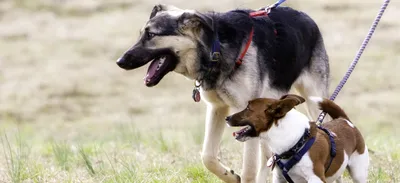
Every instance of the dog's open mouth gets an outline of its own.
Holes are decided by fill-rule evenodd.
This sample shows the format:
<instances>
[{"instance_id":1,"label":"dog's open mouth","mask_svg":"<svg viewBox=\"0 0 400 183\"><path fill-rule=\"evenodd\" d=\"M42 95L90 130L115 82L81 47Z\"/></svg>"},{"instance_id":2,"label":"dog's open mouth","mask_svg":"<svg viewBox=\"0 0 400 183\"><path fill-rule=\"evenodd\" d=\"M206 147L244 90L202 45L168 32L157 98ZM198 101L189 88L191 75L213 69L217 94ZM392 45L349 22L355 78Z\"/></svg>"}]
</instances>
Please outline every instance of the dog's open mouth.
<instances>
[{"instance_id":1,"label":"dog's open mouth","mask_svg":"<svg viewBox=\"0 0 400 183\"><path fill-rule=\"evenodd\" d=\"M236 140L243 142L251 138L255 132L254 128L252 126L248 125L246 125L246 126L238 131L234 132L233 131L233 136L234 136Z\"/></svg>"},{"instance_id":2,"label":"dog's open mouth","mask_svg":"<svg viewBox=\"0 0 400 183\"><path fill-rule=\"evenodd\" d=\"M152 60L147 72L147 74L144 79L145 85L149 87L151 87L157 85L164 76L169 72L173 70L176 66L177 62L175 57L171 55L165 54L167 55L162 55Z\"/></svg>"}]
</instances>

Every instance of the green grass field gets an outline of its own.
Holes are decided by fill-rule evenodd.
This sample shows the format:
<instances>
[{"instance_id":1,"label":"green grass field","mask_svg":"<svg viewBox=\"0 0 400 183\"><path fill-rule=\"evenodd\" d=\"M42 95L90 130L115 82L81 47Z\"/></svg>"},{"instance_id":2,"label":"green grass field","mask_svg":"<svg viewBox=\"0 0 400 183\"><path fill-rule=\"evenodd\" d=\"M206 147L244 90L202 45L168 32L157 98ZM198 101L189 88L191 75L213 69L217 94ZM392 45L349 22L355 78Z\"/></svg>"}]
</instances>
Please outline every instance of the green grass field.
<instances>
[{"instance_id":1,"label":"green grass field","mask_svg":"<svg viewBox=\"0 0 400 183\"><path fill-rule=\"evenodd\" d=\"M159 1L149 0L67 0L0 0L0 182L150 182L220 182L203 167L200 159L205 113L205 103L194 103L191 98L192 82L177 74L169 74L155 88L146 88L142 81L146 68L128 72L121 70L115 63L116 59L135 42L141 27L146 21L154 4L160 2L188 9L224 11L236 8L259 8L275 1L250 0L246 1L234 0L208 0L193 2L178 0ZM336 100L346 111L365 137L367 144L372 150L369 182L400 182L400 37L400 3L394 0L389 7L354 73ZM314 18L322 31L330 59L332 77L331 92L347 69L377 13L382 1L309 0L299 1L290 0L284 4L304 11ZM234 140L230 134L234 129L226 129L220 149L221 161L240 173L242 144ZM351 181L346 174L346 182Z\"/></svg>"}]
</instances>

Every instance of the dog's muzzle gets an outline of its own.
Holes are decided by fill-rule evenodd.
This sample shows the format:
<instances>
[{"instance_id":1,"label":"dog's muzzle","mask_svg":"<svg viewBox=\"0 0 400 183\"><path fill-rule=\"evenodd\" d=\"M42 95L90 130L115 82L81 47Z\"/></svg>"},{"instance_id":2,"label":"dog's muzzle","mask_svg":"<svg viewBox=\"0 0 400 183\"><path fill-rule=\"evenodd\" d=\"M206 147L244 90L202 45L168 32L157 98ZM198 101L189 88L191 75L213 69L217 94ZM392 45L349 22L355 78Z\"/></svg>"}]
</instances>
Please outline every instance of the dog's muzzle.
<instances>
[{"instance_id":1,"label":"dog's muzzle","mask_svg":"<svg viewBox=\"0 0 400 183\"><path fill-rule=\"evenodd\" d=\"M149 50L142 47L133 47L125 53L124 54L124 55L117 60L117 65L122 68L128 70L134 69L142 66L146 64L151 61L152 58L151 57L154 53L153 54L154 51Z\"/></svg>"},{"instance_id":2,"label":"dog's muzzle","mask_svg":"<svg viewBox=\"0 0 400 183\"><path fill-rule=\"evenodd\" d=\"M175 53L171 49L167 48L155 49L151 49L145 48L139 45L136 45L126 52L122 57L117 60L117 65L122 68L126 70L130 70L135 69L144 65L151 62L148 69L146 76L144 78L144 83L149 87L157 85L164 76L169 72L174 70L178 62L178 58Z\"/></svg>"}]
</instances>

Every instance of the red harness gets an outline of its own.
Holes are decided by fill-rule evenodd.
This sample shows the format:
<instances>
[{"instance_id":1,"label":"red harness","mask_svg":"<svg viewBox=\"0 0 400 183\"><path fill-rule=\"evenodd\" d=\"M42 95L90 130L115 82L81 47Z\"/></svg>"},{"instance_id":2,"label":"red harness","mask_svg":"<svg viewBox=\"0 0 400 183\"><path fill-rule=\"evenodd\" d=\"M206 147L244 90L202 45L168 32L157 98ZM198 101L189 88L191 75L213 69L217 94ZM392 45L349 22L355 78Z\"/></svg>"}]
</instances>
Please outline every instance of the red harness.
<instances>
[{"instance_id":1,"label":"red harness","mask_svg":"<svg viewBox=\"0 0 400 183\"><path fill-rule=\"evenodd\" d=\"M251 44L253 37L254 32L254 28L253 26L248 37L248 40L243 50L235 63L235 69L237 69L243 62L243 60ZM216 39L216 43L213 44L211 56L211 61L215 62L219 60L220 54L220 48L218 38L218 34L215 35ZM200 94L200 89L201 83L200 81L198 85L195 80L195 86L193 90L192 97L195 102L199 102L201 97ZM269 11L263 10L259 10L261 11L257 11L249 13L250 18L251 17L264 16L268 16ZM274 32L277 36L277 32L274 28Z\"/></svg>"},{"instance_id":2,"label":"red harness","mask_svg":"<svg viewBox=\"0 0 400 183\"><path fill-rule=\"evenodd\" d=\"M237 61L236 62L236 68L240 66L242 64L244 56L245 56L251 44L254 32L254 28L252 28L247 42L243 51L240 55Z\"/></svg>"},{"instance_id":3,"label":"red harness","mask_svg":"<svg viewBox=\"0 0 400 183\"><path fill-rule=\"evenodd\" d=\"M245 56L251 44L254 32L254 28L252 28L250 33L249 36L248 40L244 48L244 49L240 55L237 61L236 62L235 68L237 68L242 64L244 56ZM267 16L269 12L268 12L264 10L259 10L261 11L250 12L249 15L250 17ZM277 35L277 32L275 28L274 30L274 34Z\"/></svg>"}]
</instances>

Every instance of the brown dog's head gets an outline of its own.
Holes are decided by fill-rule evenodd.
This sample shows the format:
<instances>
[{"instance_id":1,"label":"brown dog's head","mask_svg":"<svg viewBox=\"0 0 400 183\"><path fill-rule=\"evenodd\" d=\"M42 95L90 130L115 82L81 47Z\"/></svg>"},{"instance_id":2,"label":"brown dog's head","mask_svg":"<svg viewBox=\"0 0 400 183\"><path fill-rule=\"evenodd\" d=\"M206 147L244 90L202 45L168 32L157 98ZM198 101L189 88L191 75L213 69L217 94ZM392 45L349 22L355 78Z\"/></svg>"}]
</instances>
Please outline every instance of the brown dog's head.
<instances>
[{"instance_id":1,"label":"brown dog's head","mask_svg":"<svg viewBox=\"0 0 400 183\"><path fill-rule=\"evenodd\" d=\"M247 126L233 134L237 140L243 142L253 137L258 137L261 133L269 130L273 124L277 125L278 120L286 115L293 107L302 103L306 100L299 96L290 94L282 96L279 100L270 98L261 98L255 99L249 102L247 107L242 111L234 114L226 118L228 125L233 126Z\"/></svg>"}]
</instances>

